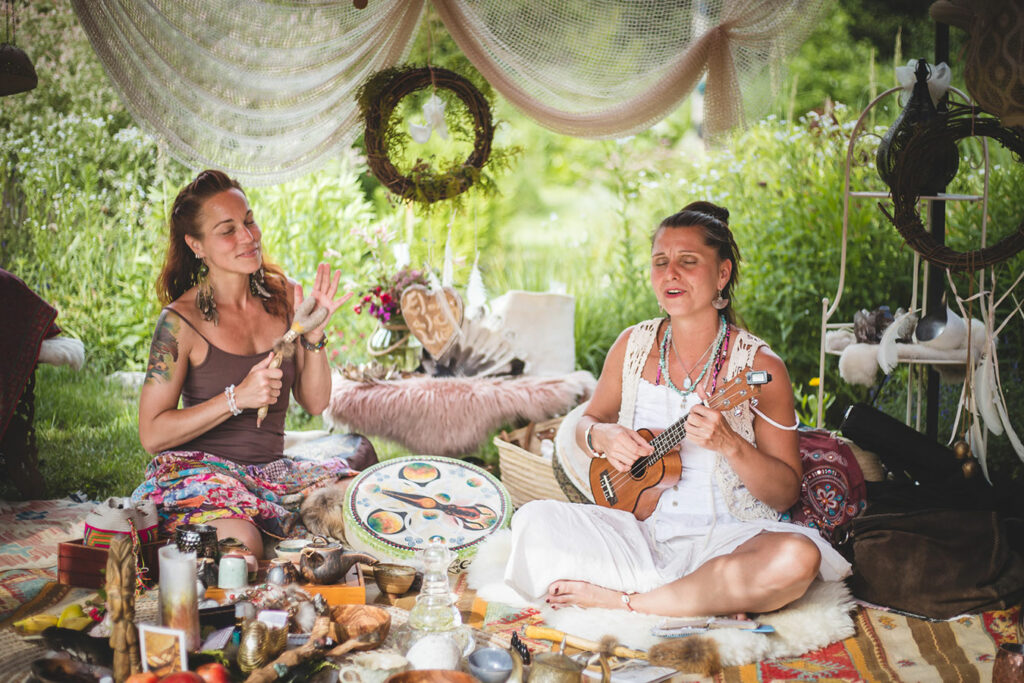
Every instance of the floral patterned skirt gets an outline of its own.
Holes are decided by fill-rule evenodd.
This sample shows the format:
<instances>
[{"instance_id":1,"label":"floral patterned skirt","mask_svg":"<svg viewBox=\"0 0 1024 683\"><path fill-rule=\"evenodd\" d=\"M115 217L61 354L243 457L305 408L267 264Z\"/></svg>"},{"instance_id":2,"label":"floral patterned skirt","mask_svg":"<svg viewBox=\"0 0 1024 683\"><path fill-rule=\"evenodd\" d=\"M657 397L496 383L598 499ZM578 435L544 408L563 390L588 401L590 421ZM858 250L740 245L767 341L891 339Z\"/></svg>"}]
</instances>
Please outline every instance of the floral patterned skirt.
<instances>
[{"instance_id":1,"label":"floral patterned skirt","mask_svg":"<svg viewBox=\"0 0 1024 683\"><path fill-rule=\"evenodd\" d=\"M305 496L317 489L356 473L343 459L335 459L316 462L281 459L262 465L243 465L200 451L166 451L156 456L147 467L145 481L131 494L134 503L148 498L157 504L160 514L160 529L162 534L173 535L177 526L187 523L208 523L215 519L236 518L252 521L266 533L280 537L287 536L299 521L297 512Z\"/></svg>"}]
</instances>

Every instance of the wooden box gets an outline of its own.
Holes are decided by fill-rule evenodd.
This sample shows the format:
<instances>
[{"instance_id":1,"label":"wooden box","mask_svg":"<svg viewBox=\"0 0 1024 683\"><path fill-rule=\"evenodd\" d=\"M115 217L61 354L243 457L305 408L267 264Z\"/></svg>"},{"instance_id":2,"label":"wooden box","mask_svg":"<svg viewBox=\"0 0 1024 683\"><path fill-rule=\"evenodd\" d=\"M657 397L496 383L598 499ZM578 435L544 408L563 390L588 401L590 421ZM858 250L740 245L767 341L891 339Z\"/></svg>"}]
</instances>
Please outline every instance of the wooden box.
<instances>
[{"instance_id":1,"label":"wooden box","mask_svg":"<svg viewBox=\"0 0 1024 683\"><path fill-rule=\"evenodd\" d=\"M86 546L83 539L60 543L58 557L58 582L71 586L98 589L104 586L108 553L108 549ZM166 540L157 540L141 545L142 564L149 569L145 577L154 582L158 580L159 565L158 560L158 550L166 544Z\"/></svg>"},{"instance_id":2,"label":"wooden box","mask_svg":"<svg viewBox=\"0 0 1024 683\"><path fill-rule=\"evenodd\" d=\"M330 606L335 606L343 604L366 604L366 586L358 564L355 564L346 575L343 582L337 584L317 585L301 582L300 587L310 595L322 594ZM225 590L215 587L209 587L206 591L206 597L219 601L224 600ZM265 577L265 573L269 563L261 562L259 572L255 583L261 583Z\"/></svg>"}]
</instances>

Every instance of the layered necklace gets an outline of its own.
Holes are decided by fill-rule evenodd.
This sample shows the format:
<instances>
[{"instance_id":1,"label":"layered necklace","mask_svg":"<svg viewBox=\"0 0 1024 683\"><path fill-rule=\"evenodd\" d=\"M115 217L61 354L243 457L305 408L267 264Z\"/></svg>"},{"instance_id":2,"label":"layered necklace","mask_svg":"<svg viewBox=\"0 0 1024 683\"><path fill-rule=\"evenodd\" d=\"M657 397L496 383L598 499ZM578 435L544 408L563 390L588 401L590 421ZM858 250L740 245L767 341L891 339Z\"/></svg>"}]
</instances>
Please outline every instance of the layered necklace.
<instances>
[{"instance_id":1,"label":"layered necklace","mask_svg":"<svg viewBox=\"0 0 1024 683\"><path fill-rule=\"evenodd\" d=\"M708 359L697 378L692 381L690 375L691 371L687 373L684 379L682 388L677 387L672 381L669 370L669 361L668 348L671 347L678 357L678 352L675 348L672 338L672 327L670 321L659 349L659 373L664 375L667 386L684 397L694 392L699 384L707 374L712 364L716 364L716 377L721 361L721 351L727 335L728 325L723 315L719 315L720 327L716 337L697 361L698 362L707 355ZM679 358L680 365L683 366L681 358Z\"/></svg>"}]
</instances>

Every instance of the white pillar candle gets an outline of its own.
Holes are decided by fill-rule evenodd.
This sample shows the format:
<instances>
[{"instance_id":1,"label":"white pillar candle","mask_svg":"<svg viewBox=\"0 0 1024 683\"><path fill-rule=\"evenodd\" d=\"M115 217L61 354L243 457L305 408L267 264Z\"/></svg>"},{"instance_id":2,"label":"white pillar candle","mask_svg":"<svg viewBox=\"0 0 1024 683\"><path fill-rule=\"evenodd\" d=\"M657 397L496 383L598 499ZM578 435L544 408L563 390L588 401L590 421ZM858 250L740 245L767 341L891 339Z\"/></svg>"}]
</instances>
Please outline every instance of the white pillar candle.
<instances>
[{"instance_id":1,"label":"white pillar candle","mask_svg":"<svg viewBox=\"0 0 1024 683\"><path fill-rule=\"evenodd\" d=\"M199 620L197 586L197 560L195 552L182 553L172 544L159 549L159 570L160 574L159 591L161 622L163 626L180 630L185 633L186 648L190 651L196 651L200 645Z\"/></svg>"}]
</instances>

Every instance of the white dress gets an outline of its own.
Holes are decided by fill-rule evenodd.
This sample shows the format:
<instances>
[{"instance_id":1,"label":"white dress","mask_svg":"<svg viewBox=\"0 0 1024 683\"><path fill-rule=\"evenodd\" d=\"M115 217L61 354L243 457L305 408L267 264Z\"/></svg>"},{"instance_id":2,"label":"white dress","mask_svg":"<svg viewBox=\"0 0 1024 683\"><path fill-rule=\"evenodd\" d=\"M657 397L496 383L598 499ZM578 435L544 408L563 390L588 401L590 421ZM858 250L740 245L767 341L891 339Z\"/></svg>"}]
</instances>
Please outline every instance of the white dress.
<instances>
[{"instance_id":1,"label":"white dress","mask_svg":"<svg viewBox=\"0 0 1024 683\"><path fill-rule=\"evenodd\" d=\"M831 582L850 575L850 564L814 529L770 519L743 521L731 514L714 478L715 453L683 440L681 452L683 467L679 483L662 494L655 512L645 520L638 520L628 512L598 506L551 501L529 501L512 516L512 549L505 573L505 581L530 601L543 598L552 582L562 579L582 580L615 590L646 592L690 573L709 560L728 553L763 531L800 533L811 539L821 551L820 577ZM683 404L681 397L670 388L641 380L637 393L633 425L661 431L687 413L699 400L692 393Z\"/></svg>"}]
</instances>

